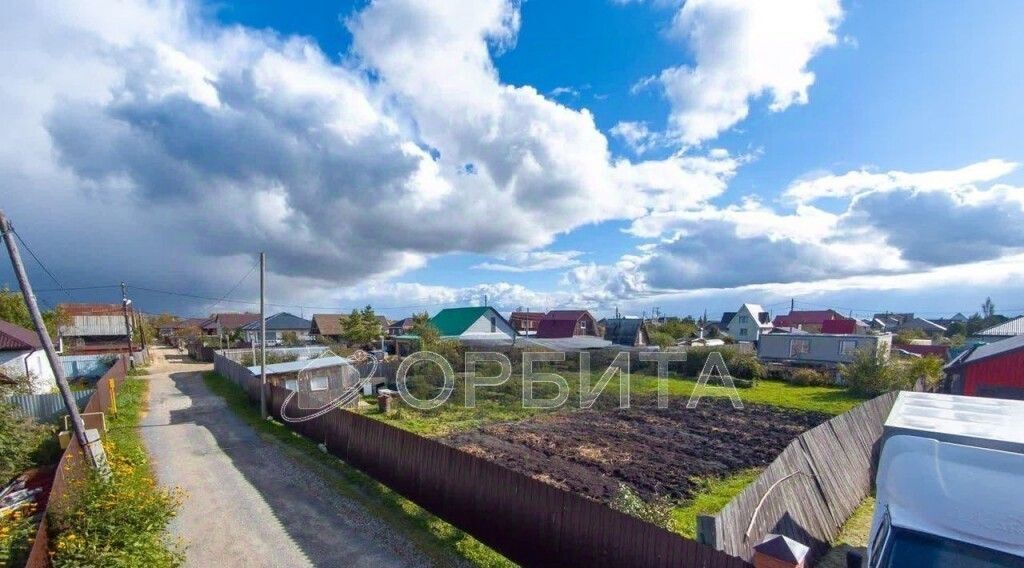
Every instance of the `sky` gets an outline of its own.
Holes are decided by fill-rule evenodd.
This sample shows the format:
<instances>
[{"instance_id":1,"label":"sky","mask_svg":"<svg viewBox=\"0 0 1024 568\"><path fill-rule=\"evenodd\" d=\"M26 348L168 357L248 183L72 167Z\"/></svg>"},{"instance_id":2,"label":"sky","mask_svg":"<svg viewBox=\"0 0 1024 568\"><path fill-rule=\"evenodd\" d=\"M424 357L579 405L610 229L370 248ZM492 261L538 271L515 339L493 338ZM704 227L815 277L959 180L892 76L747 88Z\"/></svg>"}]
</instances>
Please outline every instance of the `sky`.
<instances>
[{"instance_id":1,"label":"sky","mask_svg":"<svg viewBox=\"0 0 1024 568\"><path fill-rule=\"evenodd\" d=\"M1006 314L1024 313L1020 284L1024 271L1024 59L1024 37L1017 30L1024 4L1001 2L904 2L687 0L512 0L307 2L162 2L99 0L54 6L7 3L0 10L0 204L36 258L26 258L43 307L66 301L117 301L122 280L140 309L192 315L256 309L259 250L267 253L268 310L305 314L345 311L368 304L392 317L486 302L503 310L585 307L599 313L720 315L744 302L760 303L774 313L828 306L860 317L883 311L913 311L927 318L977 312L987 296ZM16 283L7 263L1 264L0 283Z\"/></svg>"}]
</instances>

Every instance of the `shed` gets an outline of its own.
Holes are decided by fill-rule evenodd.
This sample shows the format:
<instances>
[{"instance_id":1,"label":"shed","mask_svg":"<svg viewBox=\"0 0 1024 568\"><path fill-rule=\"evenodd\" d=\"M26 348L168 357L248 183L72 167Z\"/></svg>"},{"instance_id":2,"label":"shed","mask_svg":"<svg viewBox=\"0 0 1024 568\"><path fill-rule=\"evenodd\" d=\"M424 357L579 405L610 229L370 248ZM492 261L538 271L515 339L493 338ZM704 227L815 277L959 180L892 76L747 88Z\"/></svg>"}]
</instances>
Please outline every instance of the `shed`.
<instances>
[{"instance_id":1,"label":"shed","mask_svg":"<svg viewBox=\"0 0 1024 568\"><path fill-rule=\"evenodd\" d=\"M598 336L597 321L588 310L553 310L544 315L538 325L536 337L543 339L568 338L578 336Z\"/></svg>"},{"instance_id":2,"label":"shed","mask_svg":"<svg viewBox=\"0 0 1024 568\"><path fill-rule=\"evenodd\" d=\"M1024 400L1024 335L1018 335L993 343L976 346L960 354L946 366L946 376L952 393L965 395Z\"/></svg>"}]
</instances>

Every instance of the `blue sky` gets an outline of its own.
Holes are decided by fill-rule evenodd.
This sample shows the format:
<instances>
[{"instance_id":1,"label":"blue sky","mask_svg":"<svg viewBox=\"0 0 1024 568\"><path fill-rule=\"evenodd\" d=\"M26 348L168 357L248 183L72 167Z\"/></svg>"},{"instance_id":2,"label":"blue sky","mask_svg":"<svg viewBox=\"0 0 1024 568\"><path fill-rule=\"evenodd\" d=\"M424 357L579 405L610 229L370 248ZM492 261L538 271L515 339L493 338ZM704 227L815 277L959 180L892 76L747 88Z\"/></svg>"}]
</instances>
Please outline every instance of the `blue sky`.
<instances>
[{"instance_id":1,"label":"blue sky","mask_svg":"<svg viewBox=\"0 0 1024 568\"><path fill-rule=\"evenodd\" d=\"M755 7L729 0L458 2L443 5L413 0L367 2L238 2L130 4L105 23L39 8L8 14L9 26L49 28L101 81L75 75L43 45L10 33L6 47L46 71L36 83L19 65L6 68L8 106L32 107L21 113L30 144L4 139L5 206L69 286L129 280L151 288L217 298L250 268L254 249L268 249L277 300L298 310L370 303L402 312L478 302L485 294L502 308L584 305L598 311L720 312L748 300L785 308L789 300L859 310L915 310L930 315L974 311L989 294L1000 308L1024 311L1017 284L1024 206L1020 125L1024 123L1024 39L1014 25L1024 17L1024 5L1000 2L844 2L813 0ZM44 214L55 205L70 219L105 213L119 229L69 229L82 253L63 255L66 236L47 230ZM211 302L150 292L143 301L160 310L203 311ZM139 259L160 246L182 263ZM245 280L233 297L251 300L255 283ZM639 127L643 134L631 142L622 132ZM455 171L470 162L478 173Z\"/></svg>"}]
</instances>

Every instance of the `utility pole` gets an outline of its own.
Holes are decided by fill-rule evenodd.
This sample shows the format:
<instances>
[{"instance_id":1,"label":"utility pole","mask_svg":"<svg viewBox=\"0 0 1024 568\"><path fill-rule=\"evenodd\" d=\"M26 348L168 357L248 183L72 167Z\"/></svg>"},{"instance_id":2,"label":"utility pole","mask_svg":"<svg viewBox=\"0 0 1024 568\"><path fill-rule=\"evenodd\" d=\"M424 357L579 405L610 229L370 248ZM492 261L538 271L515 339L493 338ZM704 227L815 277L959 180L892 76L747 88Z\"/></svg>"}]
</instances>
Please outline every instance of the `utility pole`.
<instances>
[{"instance_id":1,"label":"utility pole","mask_svg":"<svg viewBox=\"0 0 1024 568\"><path fill-rule=\"evenodd\" d=\"M267 419L266 396L266 344L265 337L266 333L265 296L265 267L266 261L264 252L260 252L260 341L261 345L260 349L261 359L260 365L261 369L260 373L261 379L260 399L261 415L263 419Z\"/></svg>"},{"instance_id":2,"label":"utility pole","mask_svg":"<svg viewBox=\"0 0 1024 568\"><path fill-rule=\"evenodd\" d=\"M128 309L130 302L127 297L126 290L126 283L121 281L122 303L124 321L126 328L126 335L128 350L128 355L131 362L134 363L133 355L132 334L132 330L128 314Z\"/></svg>"},{"instance_id":3,"label":"utility pole","mask_svg":"<svg viewBox=\"0 0 1024 568\"><path fill-rule=\"evenodd\" d=\"M57 355L39 309L17 247L11 234L13 229L5 214L0 209L0 231L4 240L20 287L38 336L42 344L55 377L57 385L70 417L71 426L76 439L86 455L88 460L92 467L96 467L87 437L85 433L84 424L64 373L63 367Z\"/></svg>"},{"instance_id":4,"label":"utility pole","mask_svg":"<svg viewBox=\"0 0 1024 568\"><path fill-rule=\"evenodd\" d=\"M140 330L140 334L141 346L144 352L147 348L146 332L145 323L146 324L144 315L134 311L133 308L133 320L135 324L136 328Z\"/></svg>"}]
</instances>

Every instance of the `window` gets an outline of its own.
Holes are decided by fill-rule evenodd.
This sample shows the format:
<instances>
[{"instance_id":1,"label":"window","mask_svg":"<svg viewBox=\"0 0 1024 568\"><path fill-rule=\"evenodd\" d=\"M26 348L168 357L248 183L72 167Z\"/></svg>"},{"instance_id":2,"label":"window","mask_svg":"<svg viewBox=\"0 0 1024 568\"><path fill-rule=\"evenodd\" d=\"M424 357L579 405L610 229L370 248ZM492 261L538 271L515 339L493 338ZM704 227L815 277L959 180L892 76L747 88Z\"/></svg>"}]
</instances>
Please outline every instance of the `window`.
<instances>
[{"instance_id":1,"label":"window","mask_svg":"<svg viewBox=\"0 0 1024 568\"><path fill-rule=\"evenodd\" d=\"M790 357L797 357L808 354L810 350L810 340L806 339L792 339L790 342Z\"/></svg>"},{"instance_id":2,"label":"window","mask_svg":"<svg viewBox=\"0 0 1024 568\"><path fill-rule=\"evenodd\" d=\"M285 388L291 391L298 392L298 381L295 379L290 379L285 382Z\"/></svg>"},{"instance_id":3,"label":"window","mask_svg":"<svg viewBox=\"0 0 1024 568\"><path fill-rule=\"evenodd\" d=\"M747 315L742 315L738 317L738 322L741 323L747 323L751 320L750 319Z\"/></svg>"},{"instance_id":4,"label":"window","mask_svg":"<svg viewBox=\"0 0 1024 568\"><path fill-rule=\"evenodd\" d=\"M497 330L496 322L496 318L492 316L490 319L491 331L491 333L495 333Z\"/></svg>"},{"instance_id":5,"label":"window","mask_svg":"<svg viewBox=\"0 0 1024 568\"><path fill-rule=\"evenodd\" d=\"M853 356L857 348L857 340L841 340L839 346L839 354L842 356Z\"/></svg>"},{"instance_id":6,"label":"window","mask_svg":"<svg viewBox=\"0 0 1024 568\"><path fill-rule=\"evenodd\" d=\"M748 329L746 328L741 328L739 331L739 335L742 336L747 336L748 334Z\"/></svg>"},{"instance_id":7,"label":"window","mask_svg":"<svg viewBox=\"0 0 1024 568\"><path fill-rule=\"evenodd\" d=\"M324 376L317 376L310 379L310 391L316 392L317 391L324 391L329 388L329 384L328 377Z\"/></svg>"}]
</instances>

